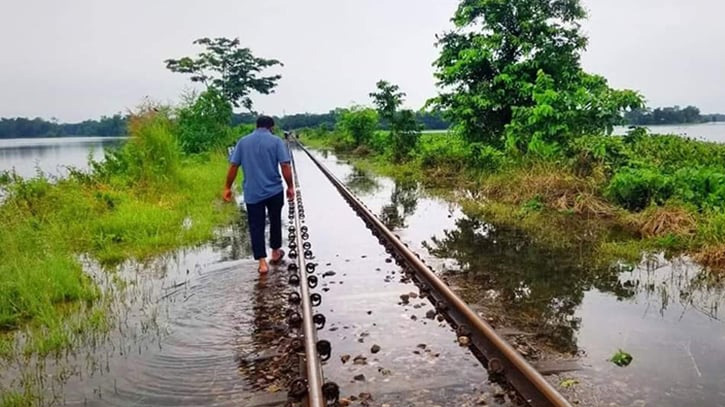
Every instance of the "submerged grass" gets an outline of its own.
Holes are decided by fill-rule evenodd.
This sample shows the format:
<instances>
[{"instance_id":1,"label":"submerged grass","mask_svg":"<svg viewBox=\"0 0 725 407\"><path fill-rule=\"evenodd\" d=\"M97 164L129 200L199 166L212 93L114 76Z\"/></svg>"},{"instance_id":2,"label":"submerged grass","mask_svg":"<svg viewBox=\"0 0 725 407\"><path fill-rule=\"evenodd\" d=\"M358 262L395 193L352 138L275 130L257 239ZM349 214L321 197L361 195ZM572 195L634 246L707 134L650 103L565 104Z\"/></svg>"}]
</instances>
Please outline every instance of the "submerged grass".
<instances>
[{"instance_id":1,"label":"submerged grass","mask_svg":"<svg viewBox=\"0 0 725 407\"><path fill-rule=\"evenodd\" d=\"M92 174L72 173L69 178L53 182L44 178L8 181L8 194L0 209L0 308L0 355L6 356L17 352L12 332L25 326L29 335L21 352L42 355L69 348L74 336L86 330L104 330L103 309L93 306L102 295L91 278L83 272L79 259L80 255L88 255L105 265L113 265L130 258L142 259L182 246L197 244L211 238L214 228L231 220L235 214L234 205L224 205L220 198L220 184L227 165L224 153L217 152L191 156L182 155L174 136L172 123L164 113L146 112L132 119L129 127L131 139L121 150L109 156L105 164L96 164ZM69 320L67 316L86 309L82 319ZM4 396L2 405L12 405L15 395Z\"/></svg>"}]
</instances>

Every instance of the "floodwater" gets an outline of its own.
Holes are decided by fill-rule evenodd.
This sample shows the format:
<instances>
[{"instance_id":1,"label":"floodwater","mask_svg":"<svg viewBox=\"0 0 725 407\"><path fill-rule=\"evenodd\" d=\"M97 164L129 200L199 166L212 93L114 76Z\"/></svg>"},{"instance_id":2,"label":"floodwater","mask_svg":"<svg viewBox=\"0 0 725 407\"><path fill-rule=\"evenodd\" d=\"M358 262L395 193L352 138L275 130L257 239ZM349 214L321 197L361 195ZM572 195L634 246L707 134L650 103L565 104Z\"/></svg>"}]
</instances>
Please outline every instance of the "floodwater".
<instances>
[{"instance_id":1,"label":"floodwater","mask_svg":"<svg viewBox=\"0 0 725 407\"><path fill-rule=\"evenodd\" d=\"M124 138L82 137L66 137L64 138L15 139L0 139L0 172L13 170L22 177L27 178L37 175L39 171L46 175L53 176L65 176L68 171L67 167L72 166L80 170L88 170L88 160L89 156L97 161L103 159L105 149L109 147L118 146Z\"/></svg>"},{"instance_id":2,"label":"floodwater","mask_svg":"<svg viewBox=\"0 0 725 407\"><path fill-rule=\"evenodd\" d=\"M465 215L457 206L430 196L414 183L373 176L354 169L329 153L323 162L341 179L345 179L365 203L400 234L403 239L427 258L435 260L438 268L469 304L515 325L506 328L520 329L538 337L558 352L579 357L583 369L560 376L581 382L581 394L575 387L564 392L581 398L584 405L651 406L725 406L725 377L721 374L725 361L725 327L719 311L725 302L725 279L710 274L686 258L667 260L660 255L646 255L639 264L595 268L587 247L564 251L540 247L519 230L492 225ZM627 367L619 367L608 361L619 348L631 354L634 361Z\"/></svg>"},{"instance_id":3,"label":"floodwater","mask_svg":"<svg viewBox=\"0 0 725 407\"><path fill-rule=\"evenodd\" d=\"M676 125L666 125L646 126L652 134L672 134L701 140L721 143L725 142L725 122L707 122L709 123ZM624 126L615 127L614 134L623 135L628 131L628 127Z\"/></svg>"},{"instance_id":4,"label":"floodwater","mask_svg":"<svg viewBox=\"0 0 725 407\"><path fill-rule=\"evenodd\" d=\"M591 247L565 251L541 247L519 230L492 225L464 214L459 207L429 193L418 184L368 175L328 152L314 153L388 225L445 277L464 299L499 328L518 330L538 346L523 348L529 358L547 358L547 349L580 358L582 370L562 374L551 381L577 383L562 391L587 406L725 406L725 378L720 371L725 362L725 329L720 314L725 282L685 259L669 261L657 255L644 257L640 264L592 268ZM0 390L41 381L47 397L40 405L101 406L255 406L284 404L290 365L282 366L288 286L283 268L261 279L249 254L247 228L243 217L208 245L172 253L145 264L127 262L114 274L99 271L99 266L88 261L86 268L113 299L111 331L81 343L73 352L39 365L22 360L0 362ZM332 357L324 366L325 378L339 384L344 398L372 396L372 405L409 406L456 406L510 404L497 386L488 384L486 373L467 350L458 346L451 328L430 317L431 304L414 296L405 304L399 296L419 291L405 279L370 232L307 157L299 150L295 155L320 284L316 291L322 294L322 305L316 309L328 320L318 336L332 342ZM620 348L634 356L629 367L618 367L607 360ZM112 288L119 279L128 283L122 291Z\"/></svg>"}]
</instances>

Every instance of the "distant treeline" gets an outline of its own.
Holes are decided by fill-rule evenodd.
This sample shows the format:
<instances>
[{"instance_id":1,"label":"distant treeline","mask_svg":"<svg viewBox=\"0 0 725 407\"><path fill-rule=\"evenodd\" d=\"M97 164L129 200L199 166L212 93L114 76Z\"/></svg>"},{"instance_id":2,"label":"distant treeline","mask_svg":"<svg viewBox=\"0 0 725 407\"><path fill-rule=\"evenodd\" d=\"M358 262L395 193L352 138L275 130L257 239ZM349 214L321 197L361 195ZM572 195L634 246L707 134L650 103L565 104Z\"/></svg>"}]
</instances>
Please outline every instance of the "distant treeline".
<instances>
[{"instance_id":1,"label":"distant treeline","mask_svg":"<svg viewBox=\"0 0 725 407\"><path fill-rule=\"evenodd\" d=\"M326 127L330 129L334 128L339 115L344 109L335 109L326 113L316 114L308 113L288 115L280 117L274 116L275 120L278 127L287 130L309 128ZM423 125L425 130L444 130L450 128L450 123L444 120L440 114L427 112L416 112L417 120ZM244 124L255 124L256 116L249 113L240 113L233 116L233 125ZM381 123L384 129L386 127L386 123Z\"/></svg>"},{"instance_id":2,"label":"distant treeline","mask_svg":"<svg viewBox=\"0 0 725 407\"><path fill-rule=\"evenodd\" d=\"M0 139L18 138L75 137L93 136L100 137L119 137L125 135L126 127L126 117L117 114L110 117L103 116L98 120L88 120L78 123L60 123L39 118L30 119L26 118L0 118ZM333 128L342 109L336 109L327 113L317 114L308 113L287 115L275 118L278 127L287 130L322 127ZM449 128L449 123L444 120L440 114L423 112L417 112L417 119L428 130L444 130ZM234 113L231 125L252 124L256 122L256 115L249 113Z\"/></svg>"},{"instance_id":3,"label":"distant treeline","mask_svg":"<svg viewBox=\"0 0 725 407\"><path fill-rule=\"evenodd\" d=\"M0 119L0 139L19 138L69 137L77 136L116 137L125 135L126 126L126 118L120 115L115 115L111 117L105 116L98 120L88 120L78 123L58 123L54 121L49 121L39 118L30 119L24 118Z\"/></svg>"},{"instance_id":4,"label":"distant treeline","mask_svg":"<svg viewBox=\"0 0 725 407\"><path fill-rule=\"evenodd\" d=\"M684 108L677 106L669 107L657 108L653 110L649 109L641 109L635 110L625 113L625 119L628 125L657 125L680 124L687 124L720 121L725 121L725 114L701 114L700 109L694 106L688 106Z\"/></svg>"}]
</instances>

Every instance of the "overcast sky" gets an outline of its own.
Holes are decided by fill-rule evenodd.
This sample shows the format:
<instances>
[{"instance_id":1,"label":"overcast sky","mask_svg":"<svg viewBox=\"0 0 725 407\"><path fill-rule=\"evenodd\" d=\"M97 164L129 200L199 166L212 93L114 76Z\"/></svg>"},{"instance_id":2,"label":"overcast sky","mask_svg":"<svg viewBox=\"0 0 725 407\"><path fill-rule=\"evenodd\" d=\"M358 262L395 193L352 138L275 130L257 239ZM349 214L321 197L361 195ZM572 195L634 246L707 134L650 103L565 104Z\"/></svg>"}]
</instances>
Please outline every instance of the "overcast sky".
<instances>
[{"instance_id":1,"label":"overcast sky","mask_svg":"<svg viewBox=\"0 0 725 407\"><path fill-rule=\"evenodd\" d=\"M436 92L431 63L436 57L434 35L448 29L457 0L29 0L0 0L0 117L27 116L56 117L62 121L76 121L127 110L147 96L163 102L174 102L189 84L187 77L165 70L163 59L191 55L198 51L191 41L200 37L238 37L259 56L280 59L286 64L280 71L283 77L275 95L255 97L257 110L273 114L326 111L337 106L369 102L368 94L381 77L400 85L408 95L408 106L418 108ZM582 61L586 70L605 75L614 87L639 89L652 105L695 104L705 112L725 112L725 25L721 21L725 13L725 0L582 0L591 15L583 26L591 41Z\"/></svg>"}]
</instances>

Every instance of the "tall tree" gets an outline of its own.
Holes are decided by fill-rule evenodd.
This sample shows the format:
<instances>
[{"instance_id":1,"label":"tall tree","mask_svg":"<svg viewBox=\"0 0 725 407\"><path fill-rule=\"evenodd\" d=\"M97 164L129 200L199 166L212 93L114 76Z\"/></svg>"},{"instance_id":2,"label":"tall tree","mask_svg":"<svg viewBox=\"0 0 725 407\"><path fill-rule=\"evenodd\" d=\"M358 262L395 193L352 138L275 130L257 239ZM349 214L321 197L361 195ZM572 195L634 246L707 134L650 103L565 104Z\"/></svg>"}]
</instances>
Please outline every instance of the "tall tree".
<instances>
[{"instance_id":1,"label":"tall tree","mask_svg":"<svg viewBox=\"0 0 725 407\"><path fill-rule=\"evenodd\" d=\"M565 96L559 96L557 108L572 109L588 109L576 103L592 98L572 96L584 85L591 84L601 91L601 81L587 76L580 68L580 53L586 48L587 40L580 32L580 21L586 14L579 0L461 0L452 20L456 27L437 40L442 52L434 64L439 85L443 91L429 102L443 111L468 140L484 142L499 148L504 145L506 128L517 115L520 119L528 113L517 109L535 108L547 99L536 92L564 92ZM545 106L538 113L549 109Z\"/></svg>"},{"instance_id":2,"label":"tall tree","mask_svg":"<svg viewBox=\"0 0 725 407\"><path fill-rule=\"evenodd\" d=\"M243 107L251 111L253 104L250 94L253 90L263 95L272 93L282 75L263 76L262 72L268 68L283 64L275 59L266 59L255 57L249 48L241 48L239 39L215 38L216 39L202 38L193 42L206 48L196 58L186 57L178 59L169 59L165 61L167 69L179 73L190 74L192 82L201 82L209 88L216 88L235 107Z\"/></svg>"}]
</instances>

